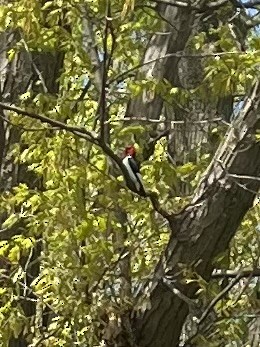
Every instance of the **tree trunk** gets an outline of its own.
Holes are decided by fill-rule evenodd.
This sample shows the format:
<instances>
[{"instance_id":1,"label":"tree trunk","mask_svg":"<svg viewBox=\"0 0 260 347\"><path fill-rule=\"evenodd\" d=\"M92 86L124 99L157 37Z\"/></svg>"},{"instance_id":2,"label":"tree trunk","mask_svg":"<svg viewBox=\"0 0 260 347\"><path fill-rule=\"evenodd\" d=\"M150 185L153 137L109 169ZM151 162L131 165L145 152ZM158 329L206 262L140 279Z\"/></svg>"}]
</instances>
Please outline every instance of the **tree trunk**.
<instances>
[{"instance_id":1,"label":"tree trunk","mask_svg":"<svg viewBox=\"0 0 260 347\"><path fill-rule=\"evenodd\" d=\"M178 346L183 325L189 313L193 314L195 304L191 301L196 297L197 285L186 282L185 271L191 269L206 280L210 278L214 257L220 252L226 249L238 226L250 206L259 187L259 181L242 178L246 176L258 176L260 164L260 145L254 141L255 130L259 122L260 100L258 87L244 107L239 120L229 132L226 140L221 146L199 186L190 205L177 215L171 215L168 219L171 230L170 240L152 279L138 299L147 303L140 310L136 309L132 315L127 315L127 321L131 316L131 338L133 334L136 340L131 342L122 334L119 339L122 346L133 346L135 342L140 347ZM165 19L162 30L167 36L158 34L152 35L144 57L144 63L154 60L142 68L140 74L147 78L155 78L158 82L167 79L174 87L191 88L200 81L200 74L194 73L195 63L190 67L190 60L176 56L157 60L165 55L186 50L190 37L197 31L198 19L193 10L160 3L157 7L158 14ZM28 55L28 52L20 52L12 62L8 62L3 52L0 58L0 77L2 102L15 102L31 83L37 91L34 81L38 78L31 60L42 73L48 93L56 93L58 89L57 79L62 63L62 55L58 53L53 55L48 53ZM1 192L9 190L18 183L25 182L33 188L37 187L39 181L34 181L25 168L15 163L13 158L8 156L12 145L20 141L20 132L2 119L7 116L3 113L0 119L0 163L1 175L0 186ZM186 154L200 142L207 141L208 125L202 129L187 124L177 131L169 146L169 152L177 156L181 164L194 159ZM156 119L166 109L163 98L159 94L152 95L144 91L142 95L130 101L126 114L130 117L144 117ZM167 119L188 119L189 122L215 117L215 108L203 101L191 99L189 107L192 111L188 116L181 111L168 109ZM130 261L127 257L125 261L120 262L121 275L128 274L123 292L131 294ZM222 101L218 103L219 109L228 120L233 104L229 97L228 104ZM3 46L9 49L16 39L16 33L6 33L2 35ZM21 304L27 317L35 314L36 306L22 300ZM12 338L9 347L26 347L27 343L21 333L19 339ZM28 283L39 274L39 262L32 266L32 277ZM17 232L23 232L18 227L4 234L8 240ZM96 88L100 84L100 69L94 70ZM91 40L93 59L98 60L96 48ZM37 259L41 251L41 244L37 246L33 259ZM86 36L92 38L91 28L85 25ZM231 174L244 175L236 178ZM21 261L21 266L27 263ZM191 75L195 80L190 81ZM124 235L120 242L126 238Z\"/></svg>"},{"instance_id":2,"label":"tree trunk","mask_svg":"<svg viewBox=\"0 0 260 347\"><path fill-rule=\"evenodd\" d=\"M194 21L194 12L183 8L178 8L170 5L160 4L157 7L157 11L160 17L164 20L161 31L168 34L167 35L155 34L151 37L146 50L143 61L144 65L140 71L140 75L147 79L152 78L159 82L166 78L172 85L178 86L182 86L180 80L178 67L179 57L172 57L159 59L167 54L170 54L180 52L184 49L192 32ZM131 100L128 106L127 112L127 116L142 117L151 118L155 119L159 117L162 111L163 105L163 100L160 95L156 94L151 97L145 90L140 96ZM147 64L149 61L153 61L151 63Z\"/></svg>"},{"instance_id":3,"label":"tree trunk","mask_svg":"<svg viewBox=\"0 0 260 347\"><path fill-rule=\"evenodd\" d=\"M240 118L229 131L226 140L220 147L207 172L201 182L190 205L185 208L182 212L169 220L172 232L168 245L155 272L153 281L147 285L147 291L144 298L150 302L144 313L137 317L134 326L139 347L177 347L184 322L191 308L176 292L184 295L189 299L193 299L198 286L185 282L185 269L191 269L206 280L210 278L213 267L213 261L216 256L227 248L245 214L252 205L255 196L260 186L260 181L252 179L245 182L243 178L233 178L232 174L255 177L259 177L260 169L260 143L255 141L254 136L256 130L259 125L260 99L260 87L258 86L247 101L241 113ZM243 183L247 183L246 188Z\"/></svg>"},{"instance_id":4,"label":"tree trunk","mask_svg":"<svg viewBox=\"0 0 260 347\"><path fill-rule=\"evenodd\" d=\"M150 119L158 119L162 114L166 120L165 127L169 129L167 151L170 157L176 165L182 165L190 161L197 163L202 153L214 153L215 147L209 147L210 130L217 124L210 121L219 116L229 121L233 107L233 96L229 95L210 102L208 98L203 99L195 94L189 96L185 105L179 105L174 100L174 94L172 105L165 101L159 93L151 93L145 90L138 97L132 98L128 105L126 117L144 117ZM174 6L165 4L158 4L156 10L162 21L161 32L152 36L148 44L143 60L144 65L141 69L137 78L148 79L154 78L157 83L167 80L174 87L179 87L187 90L199 86L203 79L203 58L192 56L194 52L191 42L192 38L211 24L210 19L208 22L203 20L205 13L200 14L190 8ZM192 193L189 185L180 183L176 193L180 195L188 195ZM177 56L160 59L166 55L177 53ZM183 121L183 124L175 124L170 121ZM207 3L200 2L201 9ZM176 1L168 1L174 5ZM180 57L182 54L191 56Z\"/></svg>"}]
</instances>

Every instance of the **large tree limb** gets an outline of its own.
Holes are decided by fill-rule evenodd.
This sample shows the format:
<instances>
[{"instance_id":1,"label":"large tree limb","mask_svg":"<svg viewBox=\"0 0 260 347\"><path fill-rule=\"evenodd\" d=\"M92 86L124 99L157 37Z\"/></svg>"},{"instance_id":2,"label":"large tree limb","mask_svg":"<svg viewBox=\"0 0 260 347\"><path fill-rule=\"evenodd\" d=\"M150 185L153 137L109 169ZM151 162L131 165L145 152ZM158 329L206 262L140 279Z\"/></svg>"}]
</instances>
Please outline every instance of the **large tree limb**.
<instances>
[{"instance_id":1,"label":"large tree limb","mask_svg":"<svg viewBox=\"0 0 260 347\"><path fill-rule=\"evenodd\" d=\"M179 296L174 295L172 288L167 288L163 282L165 278L186 296L192 298L195 294L198 287L195 283L188 284L183 273L184 269L190 268L206 280L210 278L213 268L213 260L217 254L225 250L244 216L252 204L255 196L254 192L258 191L260 184L259 180L253 180L248 183L249 190L245 190L231 179L227 173L234 173L248 176L259 177L260 171L260 143L255 141L255 133L260 121L260 87L258 82L245 102L238 119L227 133L226 140L222 143L198 187L191 204L184 209L178 216L173 216L170 222L172 233L167 247L155 272L153 280L147 284L147 291L150 303L142 315L136 321L137 338L140 346L157 347L161 346L170 347L177 347L182 327L189 310L187 304L181 300Z\"/></svg>"}]
</instances>

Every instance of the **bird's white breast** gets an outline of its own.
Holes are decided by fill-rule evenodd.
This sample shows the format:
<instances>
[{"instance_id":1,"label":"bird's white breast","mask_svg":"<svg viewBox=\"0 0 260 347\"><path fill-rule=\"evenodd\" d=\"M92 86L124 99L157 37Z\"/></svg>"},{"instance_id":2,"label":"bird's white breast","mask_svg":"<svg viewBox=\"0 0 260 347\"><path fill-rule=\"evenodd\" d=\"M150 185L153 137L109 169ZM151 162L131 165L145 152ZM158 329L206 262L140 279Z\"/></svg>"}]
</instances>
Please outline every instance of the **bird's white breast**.
<instances>
[{"instance_id":1,"label":"bird's white breast","mask_svg":"<svg viewBox=\"0 0 260 347\"><path fill-rule=\"evenodd\" d=\"M140 185L139 183L136 175L133 171L129 163L129 159L133 157L130 156L128 156L124 158L123 161L122 161L128 172L131 179L132 179L136 186L139 191Z\"/></svg>"}]
</instances>

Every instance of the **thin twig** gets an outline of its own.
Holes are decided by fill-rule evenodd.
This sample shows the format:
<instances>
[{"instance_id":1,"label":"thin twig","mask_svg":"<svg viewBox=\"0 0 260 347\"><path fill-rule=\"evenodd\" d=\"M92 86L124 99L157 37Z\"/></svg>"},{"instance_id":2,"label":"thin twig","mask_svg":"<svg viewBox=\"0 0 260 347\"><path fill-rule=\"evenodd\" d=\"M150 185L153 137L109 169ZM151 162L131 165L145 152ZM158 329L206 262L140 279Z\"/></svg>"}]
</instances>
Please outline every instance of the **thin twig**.
<instances>
[{"instance_id":1,"label":"thin twig","mask_svg":"<svg viewBox=\"0 0 260 347\"><path fill-rule=\"evenodd\" d=\"M221 0L210 2L210 1L206 3L206 6L203 1L202 4L203 5L192 5L191 2L187 1L173 0L169 1L163 0L149 0L152 2L159 4L175 7L183 8L187 8L191 10L202 11L204 8L208 10L209 9L214 9L219 7L222 6L228 2L228 0Z\"/></svg>"},{"instance_id":2,"label":"thin twig","mask_svg":"<svg viewBox=\"0 0 260 347\"><path fill-rule=\"evenodd\" d=\"M14 284L19 284L23 289L25 288L28 292L28 294L32 294L39 300L41 299L37 293L30 287L24 284L24 283L17 279ZM56 310L46 301L46 303L44 300L44 305L46 305L53 313L57 314L58 313L54 311ZM2 273L1 273L0 277L10 280L10 276L6 275Z\"/></svg>"},{"instance_id":3,"label":"thin twig","mask_svg":"<svg viewBox=\"0 0 260 347\"><path fill-rule=\"evenodd\" d=\"M100 128L100 141L103 142L108 142L108 138L107 140L108 135L109 135L107 131L108 127L106 123L107 118L106 95L107 77L109 66L106 64L109 63L108 58L108 46L107 48L108 40L108 35L110 16L111 15L110 10L110 0L106 0L106 9L105 24L103 42L103 52L102 75L102 81L100 98L99 103Z\"/></svg>"},{"instance_id":4,"label":"thin twig","mask_svg":"<svg viewBox=\"0 0 260 347\"><path fill-rule=\"evenodd\" d=\"M257 269L247 269L239 271L235 270L228 270L224 272L223 271L214 273L211 276L211 278L215 279L222 278L235 278L239 275L240 277L238 278L244 278L252 276L255 277L260 277L260 268L255 268Z\"/></svg>"},{"instance_id":5,"label":"thin twig","mask_svg":"<svg viewBox=\"0 0 260 347\"><path fill-rule=\"evenodd\" d=\"M198 325L201 325L202 323L206 318L210 312L217 303L219 301L228 293L230 289L231 289L237 284L241 277L241 273L239 271L237 275L237 276L213 299L205 310L201 316L199 320Z\"/></svg>"},{"instance_id":6,"label":"thin twig","mask_svg":"<svg viewBox=\"0 0 260 347\"><path fill-rule=\"evenodd\" d=\"M246 279L246 283L244 284L242 289L236 298L233 304L231 305L235 306L240 299L241 297L248 287L250 283L252 278L253 278L253 274L251 272L251 275L247 278Z\"/></svg>"},{"instance_id":7,"label":"thin twig","mask_svg":"<svg viewBox=\"0 0 260 347\"><path fill-rule=\"evenodd\" d=\"M253 176L241 175L237 174L233 174L227 173L227 176L239 179L252 180L260 181L260 177Z\"/></svg>"},{"instance_id":8,"label":"thin twig","mask_svg":"<svg viewBox=\"0 0 260 347\"><path fill-rule=\"evenodd\" d=\"M11 111L21 115L27 116L31 118L39 120L44 123L47 123L51 125L70 132L100 147L104 152L107 155L116 163L121 170L125 179L126 184L129 189L134 192L140 195L130 177L128 172L126 168L123 164L121 158L116 154L114 152L108 144L102 140L100 138L95 132L87 130L83 127L75 126L71 126L59 121L55 120L43 115L38 114L21 109L17 107L11 106L4 103L0 102L0 108ZM158 199L157 194L152 192L152 193L147 194L151 201L155 210L159 213L166 218L170 216L160 205Z\"/></svg>"},{"instance_id":9,"label":"thin twig","mask_svg":"<svg viewBox=\"0 0 260 347\"><path fill-rule=\"evenodd\" d=\"M25 265L23 271L25 272L23 273L27 273L28 267L31 260L33 256L34 249L33 245L30 250L30 252ZM27 285L27 276L25 275L24 280L24 285L23 296L26 296L27 289L25 288L29 287Z\"/></svg>"},{"instance_id":10,"label":"thin twig","mask_svg":"<svg viewBox=\"0 0 260 347\"><path fill-rule=\"evenodd\" d=\"M38 76L40 81L41 82L44 93L48 93L48 89L46 85L45 81L42 75L42 74L35 63L34 62L31 53L27 44L24 38L23 37L22 31L20 31L20 34L22 38L21 41L23 44L28 56L33 68Z\"/></svg>"},{"instance_id":11,"label":"thin twig","mask_svg":"<svg viewBox=\"0 0 260 347\"><path fill-rule=\"evenodd\" d=\"M146 123L163 124L167 123L172 124L205 124L218 122L222 122L222 118L218 117L219 118L208 119L196 121L190 121L188 120L180 121L165 119L155 119L140 117L124 117L126 118L108 120L107 122L112 123L116 123L121 121L124 122L134 122L134 121L142 123Z\"/></svg>"},{"instance_id":12,"label":"thin twig","mask_svg":"<svg viewBox=\"0 0 260 347\"><path fill-rule=\"evenodd\" d=\"M43 341L44 341L50 338L51 337L55 336L56 333L64 327L65 320L64 322L60 321L60 325L53 331L47 335L46 336L42 336L34 345L34 347L37 347L41 345Z\"/></svg>"},{"instance_id":13,"label":"thin twig","mask_svg":"<svg viewBox=\"0 0 260 347\"><path fill-rule=\"evenodd\" d=\"M197 11L202 12L209 10L213 10L218 8L228 3L230 1L228 0L224 0L210 1L206 2L206 3L202 2L202 5L193 5L189 2L182 1L176 0L167 1L165 0L149 0L152 2L169 6L183 8L188 8L188 9ZM244 2L237 0L233 0L232 3L233 3L235 7L240 8L249 9L256 8L260 5L260 1L258 0L250 0L246 2Z\"/></svg>"},{"instance_id":14,"label":"thin twig","mask_svg":"<svg viewBox=\"0 0 260 347\"><path fill-rule=\"evenodd\" d=\"M0 112L0 118L2 118L6 123L11 125L12 126L16 127L24 131L28 132L45 131L51 130L54 131L60 130L60 128L59 127L45 128L27 128L19 124L16 124L12 122L8 119L2 114Z\"/></svg>"},{"instance_id":15,"label":"thin twig","mask_svg":"<svg viewBox=\"0 0 260 347\"><path fill-rule=\"evenodd\" d=\"M188 54L183 52L184 51L178 51L180 52L170 53L165 55L154 59L149 60L149 61L138 64L128 70L123 72L119 74L113 78L112 78L107 82L112 83L116 82L118 83L122 81L130 74L134 71L135 71L145 66L158 61L172 57L187 58L197 58L201 57L202 58L217 57L231 55L245 55L249 52L233 51L222 52L210 53ZM260 50L255 50L257 51L255 51L249 53L259 54Z\"/></svg>"},{"instance_id":16,"label":"thin twig","mask_svg":"<svg viewBox=\"0 0 260 347\"><path fill-rule=\"evenodd\" d=\"M28 111L22 109L14 106L8 105L4 103L0 102L0 108L7 110L12 111L18 114L30 117L31 118L39 120L44 123L47 123L55 127L59 127L61 129L74 133L74 134L86 139L93 143L97 143L97 134L87 130L83 127L75 126L71 126L57 120L52 119L46 116L38 114Z\"/></svg>"}]
</instances>

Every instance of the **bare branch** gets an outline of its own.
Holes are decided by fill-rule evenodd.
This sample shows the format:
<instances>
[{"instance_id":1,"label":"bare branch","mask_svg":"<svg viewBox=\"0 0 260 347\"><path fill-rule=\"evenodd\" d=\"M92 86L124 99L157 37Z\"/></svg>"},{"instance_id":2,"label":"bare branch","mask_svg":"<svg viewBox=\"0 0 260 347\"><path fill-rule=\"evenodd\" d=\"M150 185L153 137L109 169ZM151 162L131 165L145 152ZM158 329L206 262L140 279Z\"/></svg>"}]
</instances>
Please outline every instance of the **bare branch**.
<instances>
[{"instance_id":1,"label":"bare branch","mask_svg":"<svg viewBox=\"0 0 260 347\"><path fill-rule=\"evenodd\" d=\"M38 76L40 81L41 82L44 93L48 93L48 89L46 85L45 81L42 75L42 74L35 63L34 62L31 53L27 44L24 38L23 37L22 31L20 31L20 34L22 38L21 41L23 44L33 68Z\"/></svg>"},{"instance_id":2,"label":"bare branch","mask_svg":"<svg viewBox=\"0 0 260 347\"><path fill-rule=\"evenodd\" d=\"M238 8L251 9L255 8L257 9L260 4L260 1L258 0L250 0L246 2L244 2L237 0L231 0L231 1L234 5L234 6Z\"/></svg>"},{"instance_id":3,"label":"bare branch","mask_svg":"<svg viewBox=\"0 0 260 347\"><path fill-rule=\"evenodd\" d=\"M107 121L107 122L111 123L115 123L120 121L125 122L132 122L136 121L142 123L161 124L165 124L167 123L172 124L205 124L218 122L222 122L224 120L223 119L219 117L217 118L200 120L196 121L182 120L184 121L165 119L157 119L138 117L124 117L126 118L119 119L115 119Z\"/></svg>"},{"instance_id":4,"label":"bare branch","mask_svg":"<svg viewBox=\"0 0 260 347\"><path fill-rule=\"evenodd\" d=\"M8 119L1 113L0 114L0 118L2 118L5 123L12 125L10 126L16 127L26 132L30 132L45 131L51 131L49 130L56 131L61 129L59 127L45 128L27 128L19 124L16 124L12 122Z\"/></svg>"},{"instance_id":5,"label":"bare branch","mask_svg":"<svg viewBox=\"0 0 260 347\"><path fill-rule=\"evenodd\" d=\"M191 10L200 11L200 12L210 10L216 9L228 3L230 1L228 0L222 0L212 1L207 3L203 3L200 5L192 5L190 2L186 1L173 0L169 1L163 0L151 0L149 1L158 4L182 8L187 8ZM244 2L237 0L231 0L231 1L236 8L244 8L248 9L255 8L260 5L260 1L258 0L253 0L245 2Z\"/></svg>"},{"instance_id":6,"label":"bare branch","mask_svg":"<svg viewBox=\"0 0 260 347\"><path fill-rule=\"evenodd\" d=\"M151 138L150 139L144 146L143 151L143 156L144 160L148 160L148 158L152 155L153 155L155 148L156 144L161 138L166 137L170 134L170 129L167 129L163 131L158 133L155 137Z\"/></svg>"},{"instance_id":7,"label":"bare branch","mask_svg":"<svg viewBox=\"0 0 260 347\"><path fill-rule=\"evenodd\" d=\"M191 57L197 58L202 57L200 58L214 57L218 57L232 55L247 55L248 53L249 52L233 51L211 53L189 54L183 53L183 51L178 51L180 52L170 53L165 55L142 63L136 65L130 69L121 73L114 77L107 82L112 83L116 82L118 83L122 81L129 76L132 72L137 70L145 66L161 60L171 58L169 57L189 58L193 58ZM260 49L250 53L256 54L260 53Z\"/></svg>"},{"instance_id":8,"label":"bare branch","mask_svg":"<svg viewBox=\"0 0 260 347\"><path fill-rule=\"evenodd\" d=\"M188 2L176 0L169 1L163 0L150 0L150 2L163 5L176 7L183 8L195 9L198 7L194 6L196 7L193 6Z\"/></svg>"},{"instance_id":9,"label":"bare branch","mask_svg":"<svg viewBox=\"0 0 260 347\"><path fill-rule=\"evenodd\" d=\"M153 207L155 211L156 211L162 216L168 220L173 216L173 214L168 212L162 208L159 202L158 195L154 192L148 192L147 195L150 199Z\"/></svg>"},{"instance_id":10,"label":"bare branch","mask_svg":"<svg viewBox=\"0 0 260 347\"><path fill-rule=\"evenodd\" d=\"M239 279L244 278L251 277L260 277L260 268L255 268L257 269L247 269L239 271L233 270L228 270L224 272L222 271L213 273L211 276L212 279L231 278L236 278L239 274Z\"/></svg>"},{"instance_id":11,"label":"bare branch","mask_svg":"<svg viewBox=\"0 0 260 347\"><path fill-rule=\"evenodd\" d=\"M95 132L87 130L83 127L75 126L71 126L59 121L50 118L46 116L23 110L23 109L5 104L5 103L0 102L0 109L12 111L18 114L26 116L34 119L39 120L44 123L47 123L55 127L59 127L60 129L68 131L100 147L104 152L107 155L116 163L121 170L125 179L127 187L132 191L139 195L140 195L131 179L130 180L129 174L120 157L116 155L106 142L100 140L100 138ZM157 195L153 192L147 194L151 201L155 210L159 213L166 218L169 218L170 214L163 210L159 203Z\"/></svg>"},{"instance_id":12,"label":"bare branch","mask_svg":"<svg viewBox=\"0 0 260 347\"><path fill-rule=\"evenodd\" d=\"M96 133L87 130L83 127L75 126L71 126L57 120L52 119L46 116L27 111L20 108L5 104L5 103L0 102L0 108L14 112L21 115L27 116L34 119L39 120L44 123L47 123L53 126L70 132L83 138L84 138L93 143L98 144L97 139L98 137Z\"/></svg>"},{"instance_id":13,"label":"bare branch","mask_svg":"<svg viewBox=\"0 0 260 347\"><path fill-rule=\"evenodd\" d=\"M227 173L228 176L231 177L239 179L250 180L255 180L260 181L260 177L258 177L243 175L233 174Z\"/></svg>"},{"instance_id":14,"label":"bare branch","mask_svg":"<svg viewBox=\"0 0 260 347\"><path fill-rule=\"evenodd\" d=\"M81 93L77 100L75 102L72 108L71 107L72 112L76 112L77 110L77 106L79 102L83 101L88 91L92 84L91 80L89 78Z\"/></svg>"},{"instance_id":15,"label":"bare branch","mask_svg":"<svg viewBox=\"0 0 260 347\"><path fill-rule=\"evenodd\" d=\"M83 49L88 53L93 67L92 71L94 74L94 84L97 89L100 93L101 90L102 82L102 72L101 70L102 64L99 58L98 50L94 32L93 31L93 24L88 16L89 10L87 3L85 1L84 7L80 5L80 10L82 15L83 37ZM81 94L80 99L82 99L82 95Z\"/></svg>"},{"instance_id":16,"label":"bare branch","mask_svg":"<svg viewBox=\"0 0 260 347\"><path fill-rule=\"evenodd\" d=\"M234 279L214 298L205 310L201 316L199 320L198 325L201 325L202 323L206 318L210 312L214 307L229 291L237 284L241 277L239 272Z\"/></svg>"},{"instance_id":17,"label":"bare branch","mask_svg":"<svg viewBox=\"0 0 260 347\"><path fill-rule=\"evenodd\" d=\"M155 338L163 345L168 341L165 331L175 325L179 332L171 339L171 344L177 346L182 327L188 313L188 307L180 298L170 291L166 291L162 285L162 278L166 276L175 279L182 293L189 298L194 297L199 286L194 283L185 283L186 279L185 274L181 270L183 265L192 266L193 270L206 281L210 280L214 266L212 260L227 248L242 219L252 204L256 194L244 190L236 185L226 176L226 172L242 173L247 176L258 176L260 159L260 144L255 141L253 136L258 126L260 105L260 86L258 81L253 87L243 106L237 119L233 122L201 180L191 202L183 211L169 218L170 227L172 231L169 242L155 270L153 278L146 285L146 294L149 299L149 305L138 320L137 330L144 345L152 345ZM200 318L200 324L204 320L215 304L220 299L220 295L210 305L207 310ZM250 181L249 188L256 191L260 185L260 181ZM225 294L239 279L241 275L239 273L221 295ZM219 164L221 160L225 171ZM160 316L168 319L160 320ZM239 150L246 148L243 153Z\"/></svg>"},{"instance_id":18,"label":"bare branch","mask_svg":"<svg viewBox=\"0 0 260 347\"><path fill-rule=\"evenodd\" d=\"M107 123L106 124L107 117L106 94L107 79L108 71L109 67L107 63L109 63L108 58L108 49L107 45L108 43L108 39L109 23L111 19L111 9L110 0L106 0L106 9L105 24L103 42L103 60L102 79L101 90L99 102L100 127L100 141L106 143L108 143L109 133L109 127Z\"/></svg>"},{"instance_id":19,"label":"bare branch","mask_svg":"<svg viewBox=\"0 0 260 347\"><path fill-rule=\"evenodd\" d=\"M237 273L236 271L236 276L232 277L235 278L212 300L203 312L197 322L197 324L196 333L192 336L185 342L185 346L189 346L193 339L200 333L203 328L202 324L208 316L213 309L216 304L225 297L228 292L238 283L241 278L241 273L239 270Z\"/></svg>"}]
</instances>

